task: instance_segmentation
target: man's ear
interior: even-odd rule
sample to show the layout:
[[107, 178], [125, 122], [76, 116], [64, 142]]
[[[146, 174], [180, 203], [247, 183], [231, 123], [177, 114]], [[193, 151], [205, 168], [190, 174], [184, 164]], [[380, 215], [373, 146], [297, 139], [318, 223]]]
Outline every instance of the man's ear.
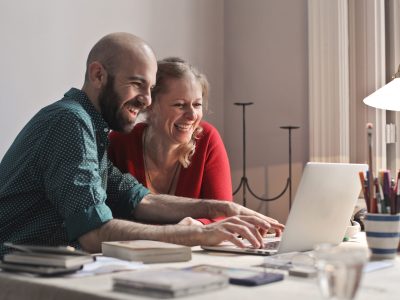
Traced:
[[101, 88], [106, 83], [107, 79], [107, 73], [106, 71], [100, 62], [96, 61], [94, 61], [89, 65], [88, 70], [89, 80], [93, 86], [97, 88]]

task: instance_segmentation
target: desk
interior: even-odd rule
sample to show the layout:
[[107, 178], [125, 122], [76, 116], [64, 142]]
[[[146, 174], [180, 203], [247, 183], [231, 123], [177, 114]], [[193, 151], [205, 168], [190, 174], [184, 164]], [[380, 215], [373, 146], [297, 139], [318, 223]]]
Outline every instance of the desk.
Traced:
[[[0, 299], [55, 299], [59, 300], [66, 299], [90, 300], [117, 299], [152, 299], [152, 298], [112, 292], [112, 274], [78, 278], [45, 278], [29, 277], [8, 273], [0, 272]], [[242, 300], [251, 298], [256, 299], [322, 299], [315, 278], [300, 278], [286, 275], [283, 281], [257, 287], [244, 287], [232, 285], [224, 289], [176, 299], [217, 299]], [[398, 255], [395, 261], [396, 266], [364, 274], [356, 299], [362, 300], [375, 299], [400, 299], [400, 256]], [[215, 264], [234, 267], [246, 267], [259, 265], [263, 262], [264, 258], [260, 256], [229, 254], [202, 251], [199, 247], [193, 247], [193, 258], [190, 262], [178, 263], [156, 264], [148, 265], [152, 268], [161, 267], [176, 267], [181, 268], [199, 264]], [[342, 243], [349, 247], [356, 243]]]

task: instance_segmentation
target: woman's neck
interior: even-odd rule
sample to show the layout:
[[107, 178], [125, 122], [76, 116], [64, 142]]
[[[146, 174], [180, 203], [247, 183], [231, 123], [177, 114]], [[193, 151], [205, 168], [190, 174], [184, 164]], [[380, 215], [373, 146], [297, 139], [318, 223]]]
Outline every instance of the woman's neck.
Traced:
[[179, 145], [174, 145], [163, 136], [155, 131], [149, 124], [145, 130], [143, 143], [145, 143], [144, 148], [147, 152], [143, 154], [150, 160], [159, 168], [167, 169], [174, 166], [178, 160], [178, 149]]
[[176, 148], [172, 145], [164, 142], [166, 141], [160, 137], [151, 130], [151, 126], [144, 130], [143, 139], [143, 156], [147, 185], [151, 192], [155, 193], [170, 194], [175, 194], [178, 179], [180, 171], [180, 164], [176, 152]]

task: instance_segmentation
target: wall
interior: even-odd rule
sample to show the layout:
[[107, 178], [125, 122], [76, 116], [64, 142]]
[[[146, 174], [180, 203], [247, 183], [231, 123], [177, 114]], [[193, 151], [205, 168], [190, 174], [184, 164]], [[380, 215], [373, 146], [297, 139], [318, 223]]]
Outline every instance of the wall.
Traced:
[[207, 119], [215, 125], [223, 133], [223, 1], [206, 0], [198, 1], [174, 0], [117, 0], [113, 1], [103, 0], [49, 0], [27, 1], [18, 0], [12, 1], [0, 0], [0, 36], [2, 37], [0, 54], [0, 107], [0, 157], [2, 157], [17, 134], [28, 120], [43, 106], [60, 98], [71, 86], [82, 87], [86, 59], [90, 49], [99, 38], [108, 33], [116, 31], [125, 31], [137, 34], [149, 42], [159, 58], [172, 55], [183, 57], [195, 64], [208, 75], [212, 84], [210, 110], [214, 113], [208, 114]]
[[[2, 38], [0, 54], [0, 106], [0, 156], [1, 158], [26, 121], [43, 106], [57, 100], [72, 86], [82, 87], [86, 57], [91, 47], [102, 36], [113, 31], [127, 31], [139, 35], [151, 44], [159, 58], [171, 55], [182, 56], [198, 66], [208, 77], [211, 84], [210, 113], [205, 117], [218, 128], [223, 136], [231, 160], [234, 188], [238, 184], [241, 174], [242, 155], [241, 142], [241, 110], [233, 106], [233, 102], [242, 100], [256, 102], [248, 110], [248, 175], [251, 186], [258, 195], [271, 196], [283, 188], [287, 175], [287, 133], [278, 127], [282, 125], [298, 125], [302, 128], [293, 133], [294, 188], [296, 187], [304, 164], [308, 157], [307, 90], [307, 0], [227, 0], [62, 0], [12, 1], [0, 0], [0, 34]], [[260, 202], [250, 200], [250, 206], [285, 221], [288, 209], [288, 198], [286, 196], [273, 204], [260, 206]], [[237, 202], [241, 203], [241, 197], [236, 197]]]
[[[238, 185], [242, 172], [242, 137], [241, 108], [233, 105], [234, 101], [255, 102], [246, 109], [247, 143], [247, 175], [251, 187], [257, 195], [265, 197], [275, 196], [283, 189], [288, 175], [288, 132], [278, 128], [283, 125], [299, 125], [300, 129], [293, 131], [292, 147], [293, 155], [293, 188], [297, 187], [304, 164], [308, 159], [308, 121], [307, 24], [307, 1], [275, 0], [266, 1], [262, 0], [231, 0], [225, 2], [225, 40], [224, 53], [225, 67], [224, 71], [225, 89], [225, 116], [224, 121], [225, 139], [232, 167], [234, 188]], [[285, 221], [288, 211], [288, 194], [273, 203], [263, 204], [247, 193], [249, 206]], [[242, 199], [240, 190], [235, 199], [240, 203]]]

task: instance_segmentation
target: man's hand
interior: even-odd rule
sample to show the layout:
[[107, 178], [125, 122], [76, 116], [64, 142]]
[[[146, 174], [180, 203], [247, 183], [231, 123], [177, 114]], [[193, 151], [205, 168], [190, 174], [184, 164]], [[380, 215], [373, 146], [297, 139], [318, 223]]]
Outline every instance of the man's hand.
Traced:
[[[239, 205], [235, 203], [231, 203], [236, 205], [239, 206], [240, 211], [239, 215], [257, 216], [258, 217], [269, 223], [270, 227], [275, 233], [277, 237], [281, 236], [283, 230], [286, 227], [277, 220], [259, 213], [257, 212], [247, 208]], [[260, 228], [260, 232], [264, 237], [268, 231], [263, 229], [264, 228]]]
[[213, 201], [213, 203], [210, 207], [211, 212], [216, 214], [216, 216], [225, 216], [229, 217], [232, 216], [238, 216], [242, 217], [245, 216], [252, 217], [256, 217], [264, 221], [264, 224], [268, 224], [267, 228], [260, 226], [259, 229], [260, 234], [263, 236], [267, 233], [270, 228], [275, 232], [276, 236], [281, 236], [282, 229], [284, 231], [285, 226], [274, 219], [266, 216], [257, 212], [240, 205], [233, 202], [221, 201]]
[[[273, 226], [268, 221], [255, 215], [240, 215], [227, 218], [221, 221], [203, 226], [203, 230], [200, 239], [200, 245], [209, 246], [216, 245], [226, 240], [231, 242], [237, 246], [242, 248], [246, 245], [242, 242], [242, 238], [246, 239], [256, 248], [263, 248], [263, 233], [265, 233]], [[274, 223], [275, 226], [281, 228], [283, 225], [276, 221], [277, 224]], [[276, 224], [282, 225], [280, 227]]]
[[93, 230], [85, 234], [79, 238], [79, 242], [84, 250], [93, 253], [101, 251], [101, 241], [117, 241], [142, 239], [162, 241], [166, 242], [191, 246], [202, 245], [206, 246], [216, 245], [226, 240], [231, 242], [239, 247], [246, 247], [242, 239], [247, 239], [253, 247], [258, 248], [263, 247], [262, 235], [270, 229], [276, 229], [284, 226], [275, 221], [277, 223], [269, 223], [271, 219], [264, 216], [261, 218], [254, 212], [250, 210], [254, 215], [242, 215], [229, 217], [221, 221], [206, 225], [199, 226], [192, 223], [199, 221], [189, 218], [183, 219], [181, 223], [176, 225], [167, 225], [163, 226], [142, 224], [124, 220], [113, 219], [104, 224], [99, 228]]

